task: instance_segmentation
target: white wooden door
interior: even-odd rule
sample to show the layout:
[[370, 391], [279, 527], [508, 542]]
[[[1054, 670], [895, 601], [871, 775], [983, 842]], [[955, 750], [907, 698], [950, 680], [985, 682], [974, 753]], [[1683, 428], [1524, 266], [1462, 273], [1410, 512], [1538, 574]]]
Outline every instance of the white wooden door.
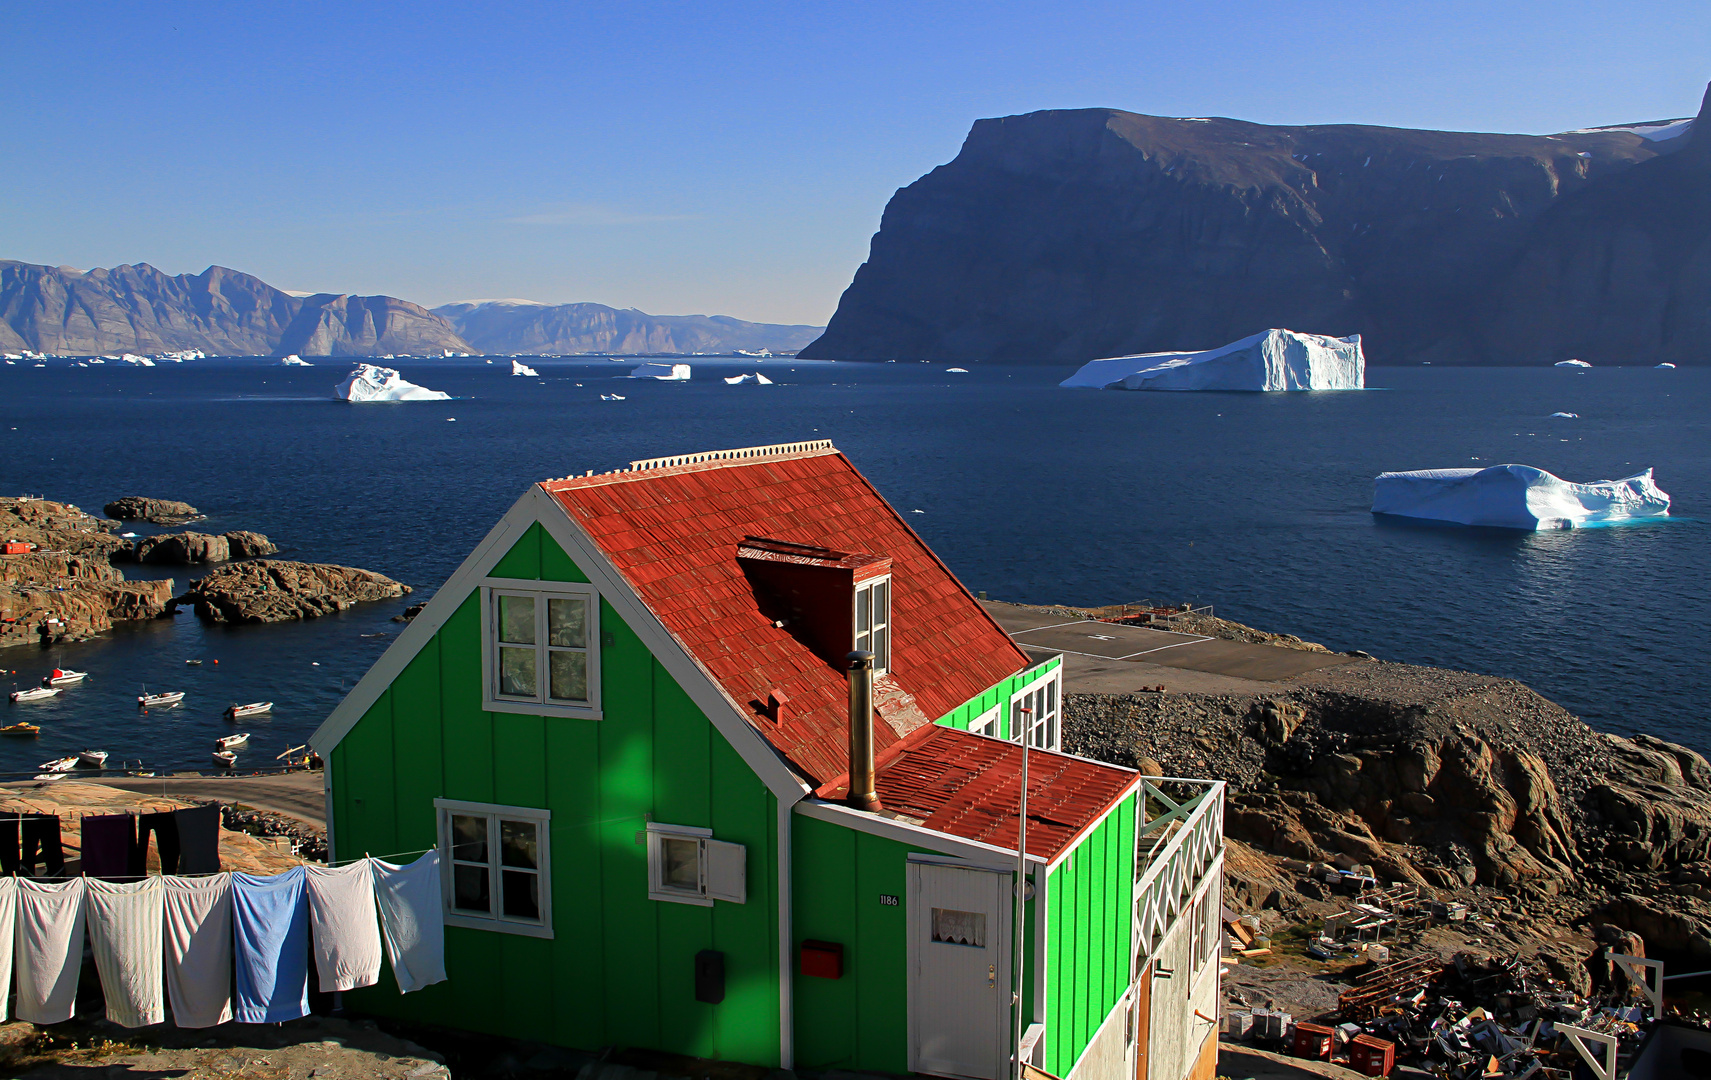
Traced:
[[1009, 1031], [1013, 984], [1009, 960], [1012, 946], [1012, 873], [924, 862], [909, 863], [909, 996], [910, 1070], [920, 1073], [997, 1080], [1008, 1075], [1010, 1066]]

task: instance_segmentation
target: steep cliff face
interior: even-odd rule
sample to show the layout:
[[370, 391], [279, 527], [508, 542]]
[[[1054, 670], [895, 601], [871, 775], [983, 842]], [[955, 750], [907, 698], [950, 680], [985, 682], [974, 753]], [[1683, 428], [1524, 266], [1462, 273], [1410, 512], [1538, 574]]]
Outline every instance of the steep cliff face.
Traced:
[[801, 353], [814, 358], [1066, 362], [1137, 352], [1211, 348], [1274, 326], [1341, 336], [1360, 332], [1374, 362], [1428, 359], [1477, 363], [1491, 292], [1528, 242], [1536, 223], [1560, 199], [1597, 188], [1674, 147], [1622, 129], [1528, 136], [1344, 126], [1274, 127], [1224, 119], [1168, 119], [1100, 109], [1032, 114], [977, 122], [956, 159], [894, 195], [871, 247], [824, 335]]
[[727, 352], [737, 350], [796, 351], [817, 337], [824, 328], [815, 326], [753, 323], [725, 316], [653, 316], [634, 309], [618, 309], [591, 303], [549, 305], [513, 300], [455, 303], [434, 309], [480, 352], [502, 354]]
[[345, 356], [371, 356], [389, 353], [413, 354], [474, 351], [445, 320], [418, 305], [391, 297], [319, 294], [303, 299], [301, 307], [272, 352], [306, 355]]
[[145, 263], [88, 271], [0, 260], [0, 349], [29, 349], [61, 355], [200, 349], [212, 355], [267, 355], [292, 352], [319, 355], [363, 355], [380, 352], [470, 351], [450, 325], [417, 305], [387, 297], [356, 297], [322, 294], [306, 298], [291, 295], [252, 276], [216, 266], [195, 275], [168, 275]]
[[1498, 290], [1492, 316], [1491, 355], [1510, 357], [1509, 362], [1542, 363], [1577, 357], [1598, 364], [1673, 362], [1699, 364], [1711, 361], [1711, 93], [1710, 89], [1682, 149], [1564, 197], [1544, 214]]

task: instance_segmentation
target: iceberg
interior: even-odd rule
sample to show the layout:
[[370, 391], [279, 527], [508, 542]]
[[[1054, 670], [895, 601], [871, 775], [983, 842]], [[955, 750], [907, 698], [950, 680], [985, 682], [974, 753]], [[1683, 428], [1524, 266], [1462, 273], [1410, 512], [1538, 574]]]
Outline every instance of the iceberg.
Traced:
[[538, 377], [538, 372], [531, 368], [514, 359], [511, 361], [512, 376]]
[[1560, 368], [1589, 368], [1593, 366], [1588, 362], [1577, 359], [1571, 359], [1555, 363], [1553, 366]]
[[754, 383], [758, 385], [773, 385], [774, 381], [757, 372], [750, 374], [742, 374], [724, 378], [724, 382], [729, 385], [740, 385], [746, 383]]
[[1093, 360], [1059, 385], [1068, 388], [1158, 390], [1286, 391], [1364, 389], [1364, 358], [1359, 335], [1341, 338], [1272, 329], [1215, 349], [1189, 352], [1166, 352]]
[[150, 358], [129, 353], [123, 353], [119, 359], [123, 362], [134, 366], [151, 367], [156, 366], [155, 362]]
[[451, 396], [443, 392], [429, 390], [407, 381], [396, 370], [369, 364], [359, 364], [346, 379], [334, 388], [335, 397], [352, 402], [451, 401]]
[[655, 362], [638, 364], [633, 370], [629, 378], [649, 378], [664, 381], [688, 381], [691, 377], [691, 366], [687, 364], [671, 364]]
[[1561, 411], [1550, 414], [1551, 418], [1579, 418], [1579, 414], [1570, 412], [1559, 412]]
[[1654, 366], [1659, 369], [1675, 369], [1677, 365], [1669, 362], [1663, 362]]
[[951, 367], [946, 369], [946, 373], [969, 373], [968, 369], [960, 367]]
[[1532, 466], [1505, 464], [1482, 469], [1466, 468], [1387, 472], [1376, 478], [1372, 513], [1477, 526], [1537, 531], [1668, 517], [1671, 498], [1654, 484], [1651, 469], [1619, 480], [1574, 483]]
[[315, 366], [303, 360], [300, 356], [294, 354], [284, 357], [280, 362], [280, 366], [304, 367]]

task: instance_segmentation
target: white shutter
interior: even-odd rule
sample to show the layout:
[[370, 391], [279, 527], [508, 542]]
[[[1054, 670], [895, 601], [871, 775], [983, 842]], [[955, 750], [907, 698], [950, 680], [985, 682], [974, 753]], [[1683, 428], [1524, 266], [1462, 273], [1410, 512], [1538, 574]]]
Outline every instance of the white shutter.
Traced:
[[744, 845], [708, 839], [704, 841], [706, 865], [706, 894], [708, 898], [741, 904], [746, 903], [746, 849]]

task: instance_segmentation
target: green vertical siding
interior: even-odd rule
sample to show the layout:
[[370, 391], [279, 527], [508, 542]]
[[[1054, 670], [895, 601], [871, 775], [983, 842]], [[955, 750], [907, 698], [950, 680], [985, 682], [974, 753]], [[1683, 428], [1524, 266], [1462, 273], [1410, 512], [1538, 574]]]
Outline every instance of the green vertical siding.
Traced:
[[[485, 712], [481, 707], [481, 603], [473, 592], [339, 744], [332, 756], [336, 842], [340, 856], [420, 851], [436, 843], [435, 797], [550, 809], [553, 939], [447, 927], [447, 982], [401, 997], [389, 973], [378, 987], [350, 994], [351, 1007], [378, 1014], [589, 1049], [625, 1044], [760, 1064], [778, 1064], [776, 805], [772, 795], [607, 603], [600, 606], [602, 721]], [[747, 846], [748, 902], [708, 908], [647, 900], [646, 846], [635, 842], [650, 821], [712, 828], [717, 838]], [[587, 582], [568, 556], [537, 523], [500, 560], [491, 577]], [[694, 1001], [693, 957], [705, 948], [726, 953], [727, 996], [719, 1006]]]
[[[937, 723], [962, 730], [968, 730], [971, 724], [996, 705], [1007, 704], [1018, 691], [1061, 666], [1062, 656], [1057, 656], [1036, 667], [1032, 667], [1006, 679], [938, 719]], [[1005, 707], [1000, 713], [999, 734], [1002, 738], [1011, 738], [1009, 708]]]
[[1135, 796], [1131, 796], [1090, 833], [1049, 875], [1047, 903], [1047, 1035], [1046, 1070], [1058, 1076], [1066, 1075], [1128, 987], [1132, 927], [1129, 910], [1134, 878]]

